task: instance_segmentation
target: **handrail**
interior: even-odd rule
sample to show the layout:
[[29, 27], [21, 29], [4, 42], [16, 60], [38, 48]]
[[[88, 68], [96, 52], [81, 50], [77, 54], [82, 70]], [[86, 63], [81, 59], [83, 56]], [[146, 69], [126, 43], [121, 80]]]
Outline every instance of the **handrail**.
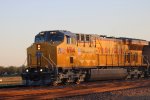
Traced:
[[54, 65], [56, 66], [56, 62], [55, 64], [54, 62], [51, 58], [49, 54], [49, 58]]
[[53, 63], [52, 65], [48, 58], [46, 58], [42, 53], [42, 57], [46, 60], [48, 61], [48, 63], [52, 66], [52, 70], [54, 66], [53, 67]]
[[27, 61], [27, 56], [26, 58], [22, 66], [25, 66], [25, 64]]

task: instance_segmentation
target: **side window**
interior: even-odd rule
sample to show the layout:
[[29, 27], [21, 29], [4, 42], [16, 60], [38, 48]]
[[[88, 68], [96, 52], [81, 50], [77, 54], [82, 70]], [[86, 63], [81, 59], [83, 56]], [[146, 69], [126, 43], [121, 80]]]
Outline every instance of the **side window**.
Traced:
[[80, 40], [79, 34], [76, 34], [77, 41], [78, 40]]
[[71, 37], [67, 36], [66, 35], [67, 40], [67, 44], [71, 44]]
[[86, 40], [84, 38], [84, 36], [85, 35], [81, 34], [81, 41], [82, 41]]
[[70, 57], [70, 63], [73, 63], [73, 57]]
[[90, 36], [88, 35], [86, 35], [86, 41], [90, 41]]

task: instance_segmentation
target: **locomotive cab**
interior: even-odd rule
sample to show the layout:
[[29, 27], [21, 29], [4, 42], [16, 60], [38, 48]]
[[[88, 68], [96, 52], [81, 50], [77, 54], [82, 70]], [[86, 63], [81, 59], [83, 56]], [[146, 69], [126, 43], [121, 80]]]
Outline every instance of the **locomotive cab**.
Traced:
[[22, 76], [23, 81], [24, 79], [24, 84], [27, 85], [45, 84], [49, 83], [48, 84], [52, 82], [54, 77], [55, 77], [54, 72], [56, 73], [57, 69], [56, 67], [57, 65], [57, 57], [54, 55], [57, 55], [57, 46], [62, 43], [64, 42], [65, 35], [60, 31], [43, 31], [45, 32], [41, 32], [35, 36], [35, 40], [33, 44], [29, 47], [27, 49], [27, 68], [23, 71]]

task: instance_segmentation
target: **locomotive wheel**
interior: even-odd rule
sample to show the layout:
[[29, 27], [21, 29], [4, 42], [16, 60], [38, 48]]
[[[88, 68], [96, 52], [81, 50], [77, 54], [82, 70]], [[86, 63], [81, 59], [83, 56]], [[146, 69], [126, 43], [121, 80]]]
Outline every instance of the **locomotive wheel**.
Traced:
[[54, 86], [58, 86], [58, 82], [56, 81], [55, 81], [51, 84]]
[[64, 85], [68, 85], [69, 84], [68, 80], [69, 81], [68, 79], [63, 79], [62, 84]]
[[67, 85], [72, 84], [68, 81], [70, 80], [68, 78], [65, 83], [65, 85]]
[[142, 79], [145, 77], [145, 73], [143, 72], [140, 76], [141, 80]]
[[76, 84], [80, 84], [82, 82], [78, 80], [76, 83]]
[[80, 84], [81, 83], [80, 79], [78, 79], [74, 82], [77, 84]]
[[135, 77], [133, 73], [131, 76], [131, 80], [135, 79]]

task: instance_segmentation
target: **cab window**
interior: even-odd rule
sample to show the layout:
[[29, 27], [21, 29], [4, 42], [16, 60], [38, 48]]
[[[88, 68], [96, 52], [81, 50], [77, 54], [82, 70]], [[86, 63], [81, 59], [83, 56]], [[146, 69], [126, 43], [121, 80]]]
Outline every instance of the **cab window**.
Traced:
[[48, 36], [48, 41], [59, 42], [63, 41], [64, 39], [64, 35], [60, 33], [54, 33], [50, 32], [50, 34]]
[[35, 42], [44, 42], [45, 40], [45, 34], [40, 34], [36, 36], [35, 37]]
[[71, 37], [70, 36], [66, 36], [67, 40], [67, 44], [71, 44]]
[[35, 42], [52, 42], [50, 41], [57, 42], [62, 42], [64, 39], [64, 35], [62, 33], [58, 32], [53, 32], [47, 31], [49, 32], [42, 32], [35, 36]]

